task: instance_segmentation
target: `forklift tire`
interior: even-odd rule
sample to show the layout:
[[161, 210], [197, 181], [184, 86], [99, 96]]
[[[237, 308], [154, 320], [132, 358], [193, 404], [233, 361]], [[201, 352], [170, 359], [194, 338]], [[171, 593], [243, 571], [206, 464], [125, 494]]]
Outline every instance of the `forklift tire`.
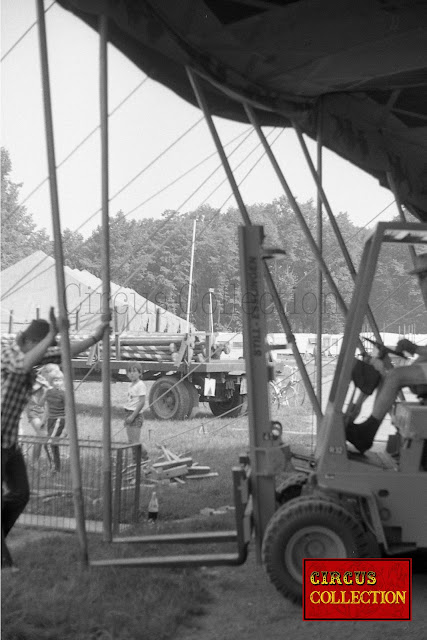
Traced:
[[308, 496], [303, 496], [289, 501], [277, 510], [266, 527], [262, 545], [262, 558], [265, 569], [272, 583], [281, 594], [296, 603], [300, 603], [302, 599], [302, 574], [303, 558], [358, 558], [369, 557], [369, 544], [367, 536], [360, 523], [345, 509], [334, 502]]
[[229, 399], [221, 401], [209, 401], [209, 406], [214, 416], [219, 417], [223, 416], [227, 418], [233, 417], [237, 417], [242, 414], [246, 405], [245, 400], [246, 396], [241, 394], [237, 392], [235, 392]]
[[155, 381], [151, 388], [149, 396], [149, 404], [154, 417], [160, 420], [183, 420], [189, 416], [192, 403], [188, 387], [175, 376], [163, 376]]
[[308, 475], [304, 473], [292, 473], [276, 488], [276, 501], [279, 507], [292, 499], [299, 497], [301, 495], [303, 486], [307, 483]]

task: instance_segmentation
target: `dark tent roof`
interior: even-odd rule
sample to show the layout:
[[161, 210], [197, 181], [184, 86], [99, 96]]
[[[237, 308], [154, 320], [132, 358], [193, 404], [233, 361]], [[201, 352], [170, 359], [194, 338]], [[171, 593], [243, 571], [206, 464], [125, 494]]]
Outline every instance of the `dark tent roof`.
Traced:
[[422, 0], [266, 0], [71, 0], [57, 1], [97, 30], [99, 13], [104, 10], [109, 17], [109, 40], [149, 76], [167, 86], [190, 103], [197, 104], [184, 67], [189, 66], [211, 81], [204, 85], [211, 113], [238, 121], [248, 121], [241, 103], [243, 99], [252, 104], [262, 125], [290, 126], [292, 119], [311, 137], [316, 137], [318, 117], [322, 118], [324, 145], [377, 178], [383, 186], [387, 186], [386, 173], [391, 171], [401, 199], [421, 220], [427, 221], [427, 3]]

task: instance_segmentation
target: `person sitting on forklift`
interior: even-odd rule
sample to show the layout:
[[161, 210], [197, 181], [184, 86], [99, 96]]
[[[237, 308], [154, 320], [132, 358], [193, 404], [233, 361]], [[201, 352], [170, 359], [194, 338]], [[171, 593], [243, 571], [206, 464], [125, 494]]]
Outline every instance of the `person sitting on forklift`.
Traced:
[[[387, 372], [377, 394], [371, 416], [362, 423], [350, 423], [346, 429], [346, 439], [362, 454], [371, 448], [376, 434], [386, 414], [391, 410], [398, 392], [403, 388], [421, 385], [427, 385], [427, 346], [417, 345], [407, 339], [400, 339], [395, 350], [418, 356], [415, 362], [408, 366], [397, 367]], [[424, 301], [427, 306], [427, 253], [417, 256], [415, 269], [409, 272], [418, 276]]]

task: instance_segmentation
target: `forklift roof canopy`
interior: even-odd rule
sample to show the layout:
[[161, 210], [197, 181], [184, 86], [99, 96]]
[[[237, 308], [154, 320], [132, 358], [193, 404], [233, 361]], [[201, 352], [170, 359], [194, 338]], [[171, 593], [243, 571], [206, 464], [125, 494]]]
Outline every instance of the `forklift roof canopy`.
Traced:
[[191, 103], [197, 104], [184, 67], [188, 66], [210, 81], [205, 91], [212, 114], [239, 121], [248, 121], [240, 102], [247, 101], [254, 106], [261, 125], [290, 126], [293, 120], [311, 137], [316, 137], [318, 117], [322, 118], [322, 139], [324, 145], [377, 178], [387, 188], [386, 172], [391, 172], [401, 199], [420, 220], [427, 221], [427, 3], [422, 0], [258, 0], [122, 0], [58, 0], [60, 5], [76, 14], [92, 27], [98, 30], [98, 15], [104, 11], [109, 17], [109, 40], [150, 77], [162, 83]]

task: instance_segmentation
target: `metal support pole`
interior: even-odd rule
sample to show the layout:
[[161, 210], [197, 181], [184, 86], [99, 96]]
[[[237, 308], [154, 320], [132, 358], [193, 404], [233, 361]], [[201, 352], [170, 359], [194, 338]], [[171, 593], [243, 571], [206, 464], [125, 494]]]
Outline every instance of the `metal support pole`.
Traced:
[[321, 420], [323, 416], [322, 411], [306, 368], [303, 359], [296, 343], [296, 340], [285, 312], [278, 292], [269, 267], [266, 261], [264, 261], [264, 273], [269, 291], [272, 297], [278, 313], [280, 321], [285, 332], [287, 343], [291, 345], [292, 351], [305, 388], [315, 414], [318, 420]]
[[43, 0], [37, 0], [37, 13], [39, 29], [39, 37], [44, 107], [51, 204], [52, 208], [52, 223], [53, 229], [59, 324], [61, 337], [61, 349], [66, 398], [66, 421], [70, 445], [71, 469], [76, 526], [80, 550], [80, 558], [83, 566], [88, 566], [88, 553], [84, 511], [76, 416], [71, 358], [71, 351], [69, 339], [69, 324], [67, 316], [66, 291], [64, 271], [64, 261], [61, 231], [58, 194], [51, 100], [45, 18]]
[[[108, 70], [107, 43], [108, 21], [107, 15], [101, 15], [99, 19], [100, 45], [100, 113], [102, 173], [102, 305], [102, 311], [104, 318], [110, 317], [110, 253], [109, 230], [109, 194], [108, 161]], [[103, 501], [104, 505], [103, 514], [103, 525], [104, 539], [109, 543], [112, 539], [112, 494], [111, 449], [111, 427], [110, 352], [110, 339], [108, 329], [103, 334], [102, 371], [103, 399]]]
[[305, 236], [316, 260], [320, 267], [330, 287], [335, 294], [343, 315], [346, 316], [348, 311], [347, 306], [336, 285], [313, 237], [305, 219], [282, 172], [274, 155], [259, 125], [254, 112], [250, 106], [245, 103], [245, 110], [251, 123], [258, 135], [266, 153], [273, 167], [291, 206], [301, 226]]
[[[387, 179], [391, 190], [394, 196], [399, 216], [402, 222], [407, 222], [405, 214], [403, 210], [402, 204], [398, 193], [396, 185], [391, 172], [387, 172]], [[414, 267], [416, 266], [416, 259], [417, 255], [415, 249], [412, 245], [408, 245], [409, 254], [413, 263]]]
[[141, 489], [141, 472], [142, 452], [142, 448], [141, 444], [136, 444], [138, 445], [134, 445], [135, 459], [135, 482], [134, 501], [134, 505], [133, 522], [138, 522], [139, 516], [140, 497]]
[[114, 508], [112, 516], [112, 521], [111, 525], [114, 533], [118, 533], [120, 528], [121, 505], [122, 493], [123, 465], [123, 450], [120, 446], [116, 451], [116, 465], [115, 470], [114, 493]]
[[[406, 218], [398, 192], [391, 172], [387, 172], [387, 177], [389, 184], [390, 188], [394, 195], [399, 215], [402, 221], [406, 223]], [[411, 259], [415, 268], [417, 261], [417, 254], [414, 247], [410, 245], [408, 245], [409, 254]], [[421, 288], [421, 293], [424, 300], [424, 303], [427, 307], [427, 298]], [[400, 395], [401, 399], [404, 399], [404, 395], [401, 390]], [[406, 336], [405, 327], [403, 335]]]
[[[231, 187], [239, 209], [244, 222], [247, 226], [251, 226], [252, 224], [235, 179], [209, 111], [207, 103], [195, 74], [187, 67], [187, 72], [200, 108], [203, 112]], [[305, 387], [316, 415], [321, 417], [322, 413], [310, 379], [308, 375], [289, 322], [287, 318], [271, 273], [265, 261], [264, 262], [264, 271], [269, 291], [276, 307], [278, 314], [289, 344], [290, 344]]]
[[242, 295], [242, 311], [244, 346], [247, 364], [246, 373], [248, 385], [248, 410], [252, 488], [255, 523], [257, 560], [261, 560], [261, 545], [267, 525], [275, 511], [275, 472], [269, 460], [269, 455], [277, 444], [274, 440], [269, 416], [266, 338], [266, 318], [262, 306], [264, 291], [264, 283], [261, 252], [263, 237], [262, 226], [244, 226], [239, 228], [239, 240]]
[[191, 332], [190, 331], [190, 322], [191, 304], [193, 284], [193, 276], [194, 258], [195, 244], [196, 226], [197, 220], [195, 219], [193, 223], [193, 229], [191, 249], [190, 269], [189, 280], [189, 286], [187, 306], [186, 323], [187, 321], [187, 333]]
[[194, 92], [200, 107], [203, 113], [222, 163], [241, 214], [244, 220], [244, 223], [249, 226], [252, 224], [242, 198], [237, 184], [222, 145], [221, 141], [217, 132], [208, 108], [207, 102], [203, 93], [199, 82], [192, 70], [187, 67], [187, 73]]
[[[293, 126], [299, 141], [311, 173], [317, 187], [318, 193], [324, 206], [338, 242], [350, 273], [354, 282], [356, 281], [357, 273], [343, 237], [329, 203], [323, 188], [321, 178], [318, 174], [311, 158], [300, 127], [293, 121]], [[378, 342], [382, 342], [381, 334], [370, 306], [368, 305], [366, 314], [372, 330]]]
[[[323, 310], [322, 306], [323, 290], [323, 275], [320, 266], [318, 266], [317, 273], [317, 328], [316, 373], [316, 391], [319, 404], [322, 407], [322, 347], [323, 325]], [[322, 185], [322, 109], [320, 105], [317, 132], [317, 174]], [[323, 256], [323, 230], [322, 207], [322, 200], [318, 188], [317, 193], [317, 245], [322, 256]], [[317, 418], [317, 430], [319, 431], [321, 421]]]

